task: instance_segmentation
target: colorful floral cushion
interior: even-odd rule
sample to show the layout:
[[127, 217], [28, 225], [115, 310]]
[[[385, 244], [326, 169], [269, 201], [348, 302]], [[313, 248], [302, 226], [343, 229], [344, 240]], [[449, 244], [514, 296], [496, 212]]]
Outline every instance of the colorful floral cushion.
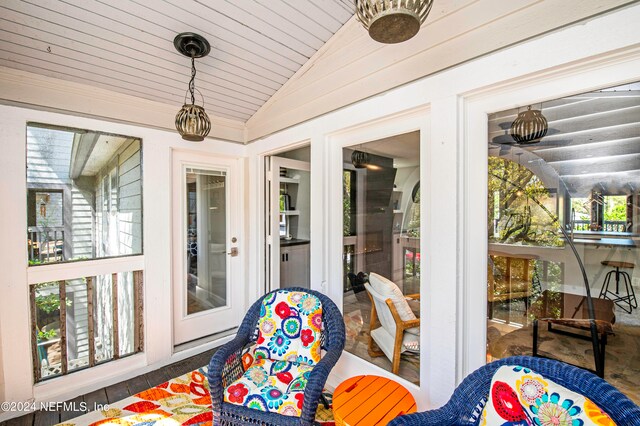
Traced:
[[481, 425], [512, 426], [536, 425], [547, 426], [615, 426], [614, 422], [603, 411], [587, 398], [547, 379], [531, 370], [520, 366], [502, 366], [497, 370], [492, 379], [489, 399], [482, 413]]
[[258, 335], [254, 352], [255, 359], [283, 360], [314, 365], [320, 360], [321, 356], [320, 342], [322, 326], [322, 304], [317, 297], [309, 293], [285, 290], [279, 290], [268, 295], [263, 299], [258, 326]]
[[313, 367], [308, 364], [278, 360], [256, 359], [254, 364], [237, 380], [227, 387], [224, 394], [224, 400], [230, 403], [245, 406], [249, 408], [291, 416], [301, 416], [305, 388]]

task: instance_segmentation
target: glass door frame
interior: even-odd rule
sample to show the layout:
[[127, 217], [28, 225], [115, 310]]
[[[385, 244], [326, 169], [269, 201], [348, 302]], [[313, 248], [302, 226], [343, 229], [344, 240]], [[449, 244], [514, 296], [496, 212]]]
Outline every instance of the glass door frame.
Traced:
[[[328, 203], [327, 213], [328, 217], [327, 239], [328, 247], [327, 268], [328, 294], [341, 310], [343, 309], [343, 210], [343, 148], [350, 147], [414, 131], [420, 131], [420, 178], [425, 196], [421, 197], [421, 211], [426, 212], [430, 211], [426, 194], [430, 180], [427, 168], [427, 160], [430, 154], [429, 144], [431, 129], [429, 107], [420, 107], [392, 117], [383, 118], [365, 126], [359, 125], [349, 129], [343, 129], [327, 136], [326, 164], [327, 182], [325, 193]], [[413, 393], [416, 399], [428, 399], [431, 374], [429, 367], [428, 356], [430, 344], [428, 340], [430, 319], [428, 298], [429, 294], [429, 274], [421, 274], [420, 294], [421, 328], [420, 346], [425, 349], [420, 354], [420, 383], [425, 385], [418, 386], [355, 355], [345, 351], [333, 371], [339, 376], [348, 377], [356, 374], [371, 374], [387, 377], [400, 383]], [[421, 221], [421, 253], [427, 253], [429, 237], [428, 221]], [[428, 257], [424, 256], [424, 270], [431, 270]]]
[[[173, 150], [171, 163], [172, 177], [172, 275], [173, 313], [172, 318], [174, 346], [233, 329], [239, 325], [245, 313], [245, 290], [243, 285], [231, 285], [235, 282], [242, 282], [242, 265], [243, 259], [240, 206], [241, 205], [240, 178], [242, 171], [241, 160], [179, 150]], [[187, 262], [186, 250], [188, 239], [188, 233], [186, 227], [187, 213], [186, 195], [187, 197], [186, 176], [187, 169], [215, 170], [225, 172], [226, 178], [226, 260], [227, 302], [225, 306], [187, 315], [187, 302], [185, 297]], [[229, 255], [234, 247], [239, 253], [235, 256]]]
[[[461, 99], [457, 117], [464, 127], [464, 136], [461, 141], [461, 166], [458, 176], [463, 183], [460, 189], [462, 201], [460, 211], [463, 228], [467, 230], [462, 236], [463, 253], [460, 260], [463, 268], [460, 306], [462, 314], [460, 318], [462, 334], [458, 379], [486, 364], [487, 273], [488, 242], [486, 229], [487, 221], [487, 194], [488, 152], [487, 147], [488, 115], [511, 108], [515, 105], [535, 104], [548, 99], [558, 99], [573, 93], [581, 93], [622, 84], [626, 81], [631, 82], [638, 80], [637, 68], [621, 56], [604, 64], [600, 61], [585, 62], [574, 66], [570, 72], [561, 68], [533, 80], [529, 75], [492, 90], [482, 92], [481, 97], [468, 94], [466, 99]], [[572, 254], [569, 261], [575, 263], [575, 259]]]

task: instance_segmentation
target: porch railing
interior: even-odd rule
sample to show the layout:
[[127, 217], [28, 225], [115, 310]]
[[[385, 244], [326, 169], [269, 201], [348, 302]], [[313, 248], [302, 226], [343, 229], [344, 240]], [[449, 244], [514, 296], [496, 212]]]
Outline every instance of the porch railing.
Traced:
[[[604, 221], [602, 231], [607, 232], [626, 232], [627, 225], [626, 221]], [[591, 231], [591, 220], [574, 220], [573, 231]]]
[[62, 227], [50, 228], [42, 228], [30, 227], [27, 232], [28, 242], [28, 254], [30, 262], [37, 262], [41, 263], [54, 261], [64, 261], [64, 230]]
[[42, 283], [30, 285], [31, 336], [33, 367], [35, 382], [62, 375], [143, 351], [144, 346], [143, 325], [143, 270]]
[[626, 232], [626, 221], [605, 221], [604, 223], [604, 227], [603, 231], [608, 232]]

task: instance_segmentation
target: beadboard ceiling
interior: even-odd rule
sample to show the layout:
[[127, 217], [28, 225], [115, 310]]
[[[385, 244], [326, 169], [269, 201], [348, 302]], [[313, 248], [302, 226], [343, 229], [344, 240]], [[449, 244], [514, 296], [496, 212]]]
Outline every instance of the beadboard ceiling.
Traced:
[[57, 0], [1, 0], [0, 5], [0, 65], [64, 80], [77, 82], [178, 107], [183, 103], [190, 76], [190, 60], [177, 52], [173, 46], [173, 39], [179, 32], [195, 32], [207, 38], [212, 47], [210, 55], [196, 61], [196, 88], [202, 92], [207, 112], [220, 117], [245, 122], [339, 29], [354, 15], [352, 0]]
[[204, 96], [206, 110], [213, 122], [210, 138], [249, 143], [297, 124], [440, 71], [544, 34], [634, 4], [640, 0], [437, 0], [418, 35], [405, 43], [387, 46], [373, 41], [354, 16], [353, 0], [0, 0], [0, 101], [127, 122], [175, 131], [174, 116], [184, 101], [190, 75], [190, 60], [174, 50], [173, 39], [179, 32], [196, 32], [206, 37], [213, 47], [210, 55], [197, 61], [196, 87]]

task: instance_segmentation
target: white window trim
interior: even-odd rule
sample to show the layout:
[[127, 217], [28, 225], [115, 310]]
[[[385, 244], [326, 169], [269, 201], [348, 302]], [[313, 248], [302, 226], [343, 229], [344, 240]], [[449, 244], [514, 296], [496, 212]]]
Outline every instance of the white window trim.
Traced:
[[134, 255], [130, 256], [123, 256], [82, 261], [53, 264], [48, 264], [28, 267], [27, 284], [29, 285], [52, 281], [68, 280], [72, 279], [90, 277], [115, 273], [144, 270], [144, 255]]

